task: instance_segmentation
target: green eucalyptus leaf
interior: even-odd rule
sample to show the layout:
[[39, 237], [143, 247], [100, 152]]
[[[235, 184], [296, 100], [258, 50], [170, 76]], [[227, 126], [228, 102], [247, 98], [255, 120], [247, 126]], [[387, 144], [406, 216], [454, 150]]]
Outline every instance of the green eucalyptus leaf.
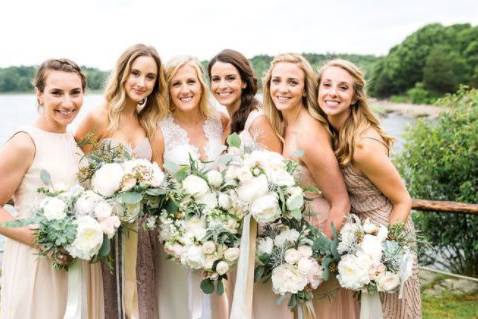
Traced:
[[104, 233], [102, 245], [98, 253], [99, 256], [104, 257], [108, 256], [110, 252], [111, 247], [110, 239]]
[[224, 292], [224, 285], [222, 279], [221, 279], [217, 281], [216, 289], [216, 293], [219, 295], [222, 295]]
[[143, 197], [142, 194], [135, 192], [124, 192], [120, 194], [122, 202], [128, 205], [134, 205], [140, 203]]
[[210, 294], [214, 292], [214, 284], [212, 280], [208, 279], [205, 279], [201, 281], [200, 287], [203, 292], [207, 294]]
[[47, 171], [43, 169], [40, 172], [40, 178], [43, 183], [48, 186], [51, 186], [52, 184], [51, 176], [48, 171]]
[[241, 140], [238, 134], [237, 133], [233, 133], [227, 137], [227, 143], [230, 147], [234, 147], [239, 148], [241, 144]]

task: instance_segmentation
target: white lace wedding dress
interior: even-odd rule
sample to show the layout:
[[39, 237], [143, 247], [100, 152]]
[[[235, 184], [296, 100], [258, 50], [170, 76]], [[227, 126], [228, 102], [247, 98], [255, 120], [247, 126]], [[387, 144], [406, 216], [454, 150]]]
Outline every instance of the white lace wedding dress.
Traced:
[[[214, 294], [210, 296], [202, 293], [199, 286], [201, 278], [200, 273], [188, 269], [176, 262], [167, 259], [166, 255], [162, 249], [160, 256], [159, 269], [159, 285], [158, 290], [160, 318], [191, 319], [218, 319], [227, 317], [227, 300], [224, 294], [220, 297]], [[225, 149], [223, 141], [223, 128], [221, 122], [215, 119], [206, 119], [202, 126], [208, 144], [200, 151], [198, 147], [191, 144], [187, 132], [175, 122], [172, 116], [168, 116], [159, 123], [163, 134], [165, 148], [163, 156], [164, 162], [171, 162], [179, 165], [189, 163], [189, 156], [199, 159], [209, 161], [215, 160]]]

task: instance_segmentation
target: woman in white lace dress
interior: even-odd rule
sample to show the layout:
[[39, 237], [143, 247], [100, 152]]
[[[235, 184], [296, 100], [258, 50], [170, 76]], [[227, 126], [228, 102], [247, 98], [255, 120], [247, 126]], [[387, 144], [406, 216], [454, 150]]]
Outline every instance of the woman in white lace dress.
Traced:
[[[190, 57], [177, 57], [166, 64], [166, 77], [169, 88], [170, 114], [160, 122], [160, 143], [163, 150], [163, 161], [178, 164], [188, 164], [189, 156], [206, 161], [215, 160], [225, 149], [224, 143], [228, 125], [228, 118], [214, 109], [209, 103], [208, 98], [209, 93], [204, 78], [204, 74], [197, 59]], [[228, 317], [228, 308], [225, 296], [203, 294], [199, 286], [201, 279], [201, 273], [189, 270], [175, 262], [167, 259], [166, 254], [161, 252], [159, 270], [159, 300], [160, 318], [194, 319], [209, 318], [220, 319]]]

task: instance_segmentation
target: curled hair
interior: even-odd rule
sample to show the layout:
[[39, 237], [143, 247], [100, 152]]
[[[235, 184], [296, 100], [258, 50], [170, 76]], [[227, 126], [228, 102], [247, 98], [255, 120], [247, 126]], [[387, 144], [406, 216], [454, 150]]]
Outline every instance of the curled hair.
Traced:
[[155, 48], [151, 46], [147, 46], [143, 44], [137, 44], [128, 48], [118, 59], [105, 90], [105, 97], [108, 110], [108, 117], [109, 125], [107, 129], [111, 132], [118, 129], [119, 125], [120, 116], [126, 104], [127, 93], [124, 86], [130, 74], [132, 65], [137, 58], [144, 56], [151, 57], [155, 61], [157, 68], [157, 77], [152, 92], [147, 98], [147, 103], [138, 115], [139, 122], [141, 126], [145, 131], [148, 138], [152, 138], [156, 131], [158, 122], [167, 112], [168, 92], [165, 78], [164, 69], [159, 56]]
[[48, 76], [48, 71], [52, 70], [55, 71], [59, 71], [77, 74], [80, 78], [83, 92], [85, 91], [86, 87], [86, 78], [77, 64], [71, 60], [67, 59], [48, 59], [41, 64], [32, 83], [35, 88], [40, 92], [44, 91], [46, 80]]
[[257, 78], [249, 61], [244, 55], [237, 51], [229, 49], [225, 49], [212, 58], [208, 65], [208, 75], [211, 80], [211, 70], [214, 64], [219, 61], [220, 62], [232, 64], [237, 70], [240, 76], [241, 81], [245, 83], [246, 87], [241, 92], [241, 102], [239, 107], [233, 115], [231, 121], [231, 133], [238, 133], [244, 130], [245, 123], [251, 111], [259, 107], [259, 102], [255, 97], [257, 90]]
[[273, 68], [279, 63], [291, 63], [296, 65], [304, 72], [304, 93], [302, 99], [303, 106], [306, 108], [310, 115], [327, 127], [326, 117], [322, 110], [319, 109], [317, 103], [317, 77], [311, 65], [302, 55], [291, 53], [277, 55], [272, 61], [269, 68], [265, 75], [263, 82], [264, 106], [264, 111], [269, 118], [276, 133], [282, 139], [284, 132], [284, 122], [281, 114], [275, 106], [270, 93], [270, 87]]
[[324, 71], [328, 68], [333, 67], [337, 67], [343, 69], [353, 78], [354, 102], [351, 106], [351, 111], [350, 115], [346, 120], [343, 126], [338, 131], [331, 126], [330, 127], [333, 137], [333, 144], [336, 156], [340, 165], [344, 166], [352, 162], [356, 142], [368, 128], [372, 128], [378, 133], [389, 150], [393, 143], [393, 138], [385, 133], [381, 127], [379, 121], [369, 107], [365, 90], [365, 81], [364, 76], [360, 69], [354, 64], [346, 60], [338, 59], [334, 59], [323, 65], [319, 71], [319, 75], [318, 82], [320, 91], [320, 85]]
[[[199, 61], [195, 58], [191, 56], [178, 56], [167, 62], [166, 67], [166, 80], [169, 87], [174, 76], [175, 76], [179, 69], [186, 65], [191, 66], [196, 72], [197, 77], [202, 89], [201, 97], [199, 103], [199, 110], [202, 116], [206, 118], [218, 118], [218, 115], [216, 111], [211, 105], [209, 101], [209, 90], [206, 84], [204, 72]], [[169, 111], [172, 112], [174, 111], [175, 107], [170, 96], [169, 103]]]

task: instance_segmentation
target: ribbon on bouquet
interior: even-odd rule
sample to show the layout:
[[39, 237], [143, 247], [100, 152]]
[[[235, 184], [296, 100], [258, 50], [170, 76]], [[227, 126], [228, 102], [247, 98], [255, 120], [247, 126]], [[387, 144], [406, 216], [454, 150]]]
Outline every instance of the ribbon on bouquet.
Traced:
[[137, 290], [136, 268], [138, 239], [138, 223], [136, 222], [131, 224], [126, 231], [127, 233], [121, 233], [121, 251], [122, 249], [121, 258], [121, 268], [120, 270], [122, 274], [121, 289], [121, 299], [123, 318], [130, 319], [139, 319], [138, 295]]
[[201, 290], [200, 286], [202, 279], [201, 272], [193, 270], [189, 269], [188, 272], [188, 299], [189, 319], [201, 319], [203, 314], [203, 298], [204, 296]]
[[304, 303], [297, 307], [296, 314], [297, 314], [296, 318], [299, 319], [316, 319], [315, 309], [314, 309], [312, 301], [306, 301], [308, 302]]
[[87, 319], [88, 315], [87, 286], [87, 279], [84, 272], [81, 261], [77, 260], [76, 259], [70, 267], [67, 273], [67, 282], [68, 286], [67, 295], [67, 303], [65, 313], [63, 319]]
[[378, 293], [371, 294], [362, 291], [361, 296], [361, 300], [360, 319], [383, 319], [383, 315], [381, 302]]
[[254, 220], [249, 213], [244, 219], [240, 247], [240, 254], [237, 269], [237, 277], [234, 292], [234, 298], [231, 310], [230, 319], [252, 319], [252, 313], [253, 290], [254, 282], [255, 255], [257, 231], [257, 222]]

